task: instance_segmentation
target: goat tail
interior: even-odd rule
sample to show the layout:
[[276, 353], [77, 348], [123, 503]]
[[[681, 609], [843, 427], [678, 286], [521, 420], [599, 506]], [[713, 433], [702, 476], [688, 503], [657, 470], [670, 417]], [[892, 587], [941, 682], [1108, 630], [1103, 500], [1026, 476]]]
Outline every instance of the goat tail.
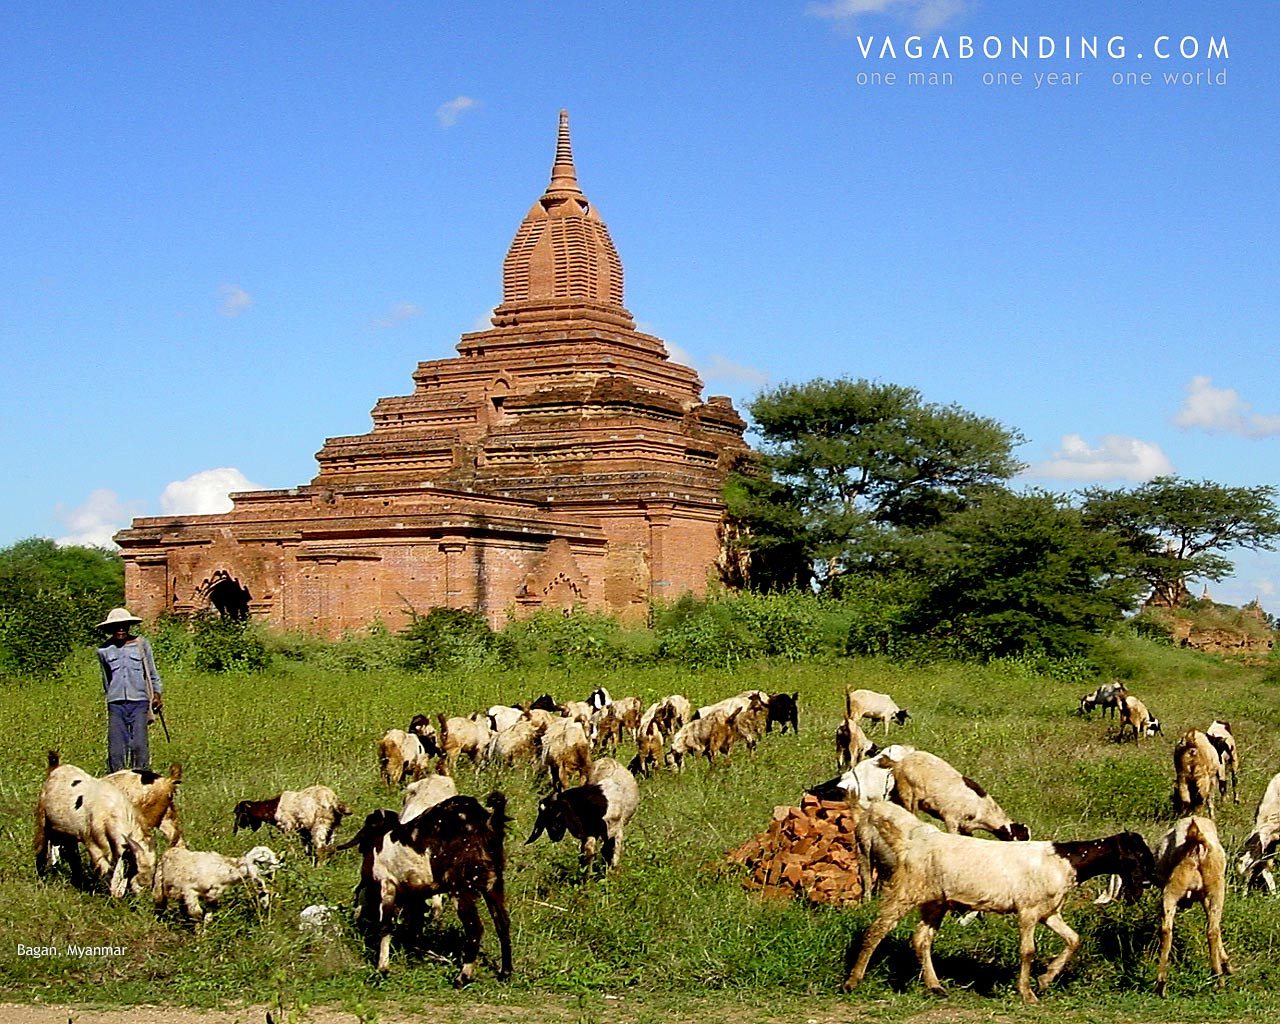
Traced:
[[499, 791], [493, 791], [485, 798], [485, 803], [491, 810], [489, 821], [490, 825], [489, 851], [499, 878], [502, 877], [505, 864], [505, 836], [511, 819], [506, 813], [507, 799], [505, 794]]
[[51, 772], [56, 768], [60, 766], [60, 754], [58, 750], [54, 749], [50, 749], [47, 753], [47, 772]]

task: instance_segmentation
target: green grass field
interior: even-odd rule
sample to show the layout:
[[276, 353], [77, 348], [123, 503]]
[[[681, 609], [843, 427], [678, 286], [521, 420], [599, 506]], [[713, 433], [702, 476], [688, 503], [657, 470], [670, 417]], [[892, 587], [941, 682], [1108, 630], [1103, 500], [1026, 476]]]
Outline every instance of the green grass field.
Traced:
[[[892, 737], [934, 751], [983, 784], [1037, 838], [1084, 839], [1132, 828], [1153, 841], [1171, 822], [1172, 748], [1184, 728], [1231, 720], [1242, 751], [1241, 802], [1219, 804], [1219, 828], [1232, 857], [1251, 827], [1255, 804], [1280, 762], [1280, 700], [1261, 680], [1264, 670], [1130, 640], [1116, 655], [1132, 674], [1128, 684], [1165, 724], [1163, 738], [1118, 745], [1110, 721], [1073, 714], [1085, 684], [1055, 682], [1016, 665], [909, 667], [874, 661], [759, 665], [695, 674], [663, 669], [492, 672], [466, 675], [340, 674], [292, 664], [263, 675], [169, 675], [165, 688], [172, 743], [153, 731], [153, 766], [182, 762], [181, 813], [190, 846], [238, 855], [261, 841], [287, 856], [269, 915], [241, 896], [225, 902], [205, 929], [157, 919], [148, 896], [115, 903], [103, 894], [76, 892], [63, 875], [37, 882], [31, 848], [31, 816], [49, 748], [94, 774], [103, 771], [105, 724], [94, 666], [56, 682], [4, 683], [0, 725], [11, 749], [0, 768], [0, 928], [0, 994], [9, 1001], [114, 1004], [342, 1006], [370, 1019], [395, 1007], [476, 1002], [525, 1007], [583, 996], [582, 1020], [604, 995], [621, 995], [657, 1019], [666, 1007], [697, 1001], [712, 1016], [775, 1020], [816, 1007], [837, 1019], [904, 1020], [935, 1004], [919, 984], [908, 918], [880, 948], [864, 987], [848, 997], [837, 993], [875, 903], [844, 910], [761, 897], [746, 890], [723, 854], [766, 827], [775, 804], [797, 804], [804, 788], [835, 775], [833, 736], [848, 685], [890, 692], [914, 717]], [[486, 959], [471, 990], [454, 995], [451, 952], [461, 933], [450, 911], [418, 951], [395, 950], [389, 977], [376, 979], [361, 940], [349, 929], [334, 939], [300, 935], [296, 913], [312, 902], [347, 905], [360, 868], [354, 850], [313, 868], [292, 836], [230, 832], [232, 804], [323, 781], [359, 810], [338, 835], [349, 838], [363, 814], [401, 799], [377, 780], [374, 743], [387, 727], [405, 727], [414, 712], [461, 714], [550, 692], [560, 700], [580, 699], [599, 684], [647, 702], [676, 691], [701, 704], [751, 687], [800, 693], [801, 736], [767, 735], [752, 757], [743, 749], [712, 770], [703, 761], [641, 782], [642, 801], [618, 872], [605, 879], [580, 877], [575, 843], [523, 845], [547, 782], [530, 770], [458, 772], [460, 790], [480, 795], [499, 787], [509, 796], [508, 889], [516, 969], [513, 981], [497, 983]], [[1152, 996], [1158, 926], [1154, 893], [1137, 906], [1091, 907], [1097, 882], [1079, 889], [1066, 914], [1083, 939], [1081, 952], [1038, 1009], [1023, 1010], [1014, 992], [1017, 940], [1013, 921], [990, 916], [965, 929], [949, 918], [935, 944], [935, 961], [956, 1010], [1085, 1021], [1275, 1019], [1280, 901], [1244, 891], [1232, 876], [1223, 934], [1236, 971], [1223, 994], [1212, 989], [1199, 909], [1179, 917], [1168, 1000]], [[68, 957], [67, 946], [124, 948], [120, 955]], [[21, 947], [56, 947], [57, 956], [18, 955]], [[1041, 928], [1040, 950], [1057, 950], [1058, 939]], [[486, 930], [485, 957], [496, 956], [496, 943]]]

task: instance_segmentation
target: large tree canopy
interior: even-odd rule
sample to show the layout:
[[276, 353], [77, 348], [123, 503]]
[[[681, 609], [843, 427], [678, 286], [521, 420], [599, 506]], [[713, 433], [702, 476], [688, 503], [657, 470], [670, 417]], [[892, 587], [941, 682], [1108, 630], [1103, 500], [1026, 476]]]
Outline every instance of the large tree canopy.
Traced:
[[[766, 479], [746, 488], [764, 522], [751, 523], [751, 503], [743, 502], [748, 523], [775, 549], [786, 547], [780, 529], [798, 529], [790, 539], [802, 543], [809, 562], [817, 564], [819, 577], [825, 582], [885, 550], [896, 530], [927, 530], [952, 513], [968, 506], [977, 494], [1009, 478], [1021, 468], [1012, 451], [1023, 439], [1018, 432], [953, 405], [928, 404], [914, 388], [861, 380], [816, 380], [803, 384], [788, 384], [762, 393], [747, 406], [761, 440]], [[780, 506], [794, 507], [795, 518], [776, 514]]]
[[1280, 535], [1280, 513], [1275, 486], [1231, 487], [1207, 481], [1192, 482], [1165, 475], [1133, 489], [1090, 488], [1083, 491], [1083, 514], [1086, 525], [1116, 537], [1134, 556], [1135, 572], [1151, 587], [1154, 594], [1173, 604], [1188, 578], [1218, 581], [1231, 574], [1234, 564], [1221, 553], [1234, 548], [1273, 550]]
[[94, 642], [99, 636], [95, 626], [111, 607], [123, 604], [123, 565], [117, 553], [99, 548], [75, 546], [60, 547], [50, 539], [32, 537], [0, 550], [0, 672], [28, 674], [51, 671], [78, 645]]
[[934, 533], [934, 543], [919, 572], [920, 586], [902, 618], [903, 640], [926, 641], [933, 650], [988, 657], [1011, 655], [1029, 651], [1064, 657], [1086, 651], [1095, 635], [1116, 622], [1135, 602], [1137, 586], [1126, 572], [1126, 557], [1113, 537], [1090, 529], [1065, 497], [1038, 491], [1022, 494], [992, 490], [979, 505], [948, 518]]

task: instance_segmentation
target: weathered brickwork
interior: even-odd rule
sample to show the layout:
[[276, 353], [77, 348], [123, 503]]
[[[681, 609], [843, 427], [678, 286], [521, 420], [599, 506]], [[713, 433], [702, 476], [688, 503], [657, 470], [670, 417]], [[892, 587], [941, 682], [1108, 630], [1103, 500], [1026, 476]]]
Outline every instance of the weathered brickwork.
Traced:
[[623, 303], [622, 266], [607, 229], [578, 186], [563, 113], [550, 183], [521, 225], [503, 264], [503, 303], [494, 310], [491, 329], [462, 335], [455, 358], [421, 362], [413, 374], [413, 393], [377, 401], [369, 434], [329, 438], [317, 454], [318, 473], [306, 487], [235, 494], [233, 511], [220, 515], [143, 518], [115, 537], [125, 559], [127, 602], [137, 614], [187, 613], [209, 606], [237, 609], [281, 627], [336, 635], [380, 619], [393, 629], [434, 606], [476, 609], [498, 626], [509, 613], [578, 607], [634, 618], [644, 615], [651, 599], [673, 600], [684, 592], [704, 593], [721, 554], [722, 486], [728, 467], [746, 451], [743, 422], [726, 398], [703, 399], [696, 371], [670, 361], [661, 339], [639, 332]]

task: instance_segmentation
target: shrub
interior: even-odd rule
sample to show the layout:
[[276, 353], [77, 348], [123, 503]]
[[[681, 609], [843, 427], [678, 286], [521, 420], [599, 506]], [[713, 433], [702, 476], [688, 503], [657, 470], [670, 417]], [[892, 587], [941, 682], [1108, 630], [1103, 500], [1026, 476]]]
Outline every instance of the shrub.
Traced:
[[400, 634], [404, 649], [404, 665], [410, 669], [437, 669], [508, 665], [512, 659], [511, 643], [492, 630], [481, 614], [467, 610], [438, 607], [423, 615], [416, 615], [411, 623]]
[[526, 660], [535, 661], [544, 659], [551, 667], [570, 668], [586, 664], [629, 662], [636, 659], [624, 638], [624, 632], [620, 624], [610, 616], [576, 610], [568, 614], [541, 610], [527, 618], [511, 622], [502, 633], [513, 650]]
[[192, 617], [191, 626], [193, 668], [201, 671], [214, 672], [237, 671], [263, 671], [270, 665], [270, 658], [264, 642], [251, 622], [227, 618], [211, 612], [203, 612]]
[[817, 597], [793, 593], [756, 594], [746, 593], [732, 597], [700, 599], [687, 595], [655, 617], [659, 656], [695, 667], [728, 666], [757, 657], [777, 657], [795, 661], [813, 657], [821, 649], [822, 623], [817, 613]]

